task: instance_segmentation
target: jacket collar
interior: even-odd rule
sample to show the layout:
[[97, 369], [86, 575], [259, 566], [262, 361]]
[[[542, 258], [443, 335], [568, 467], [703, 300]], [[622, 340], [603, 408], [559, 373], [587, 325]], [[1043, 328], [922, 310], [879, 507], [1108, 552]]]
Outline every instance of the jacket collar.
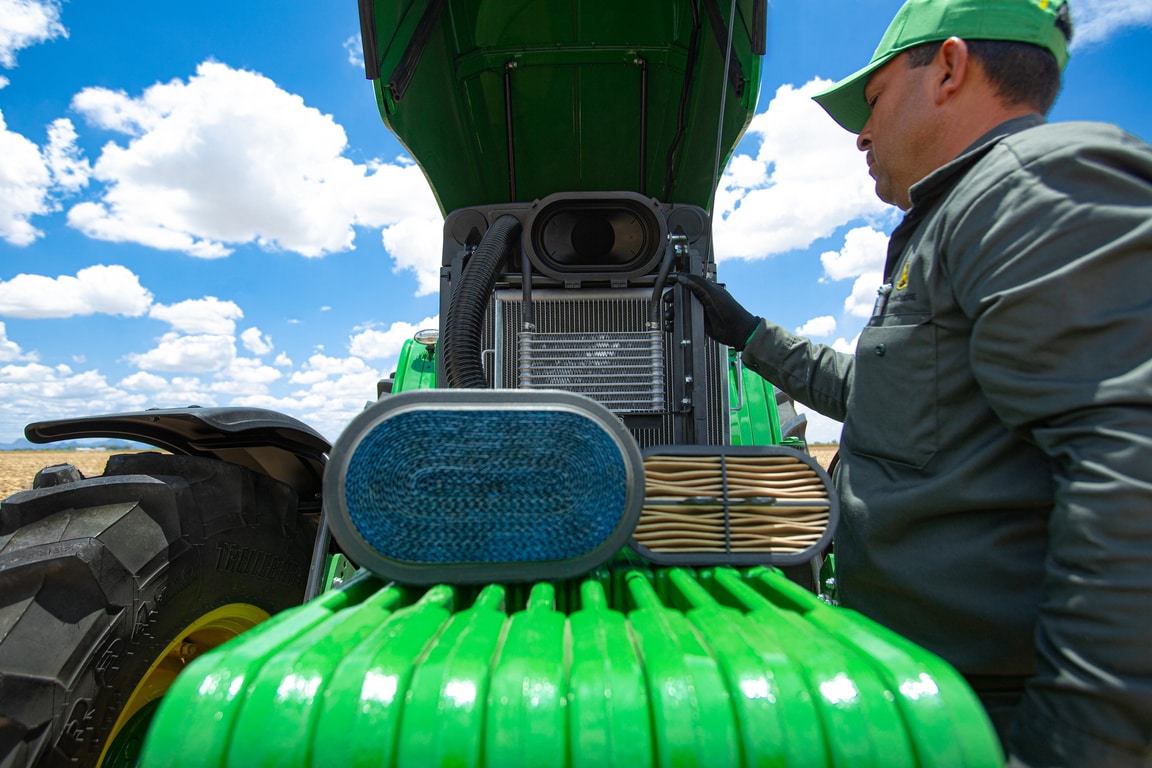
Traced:
[[943, 192], [953, 184], [1002, 139], [1013, 134], [1044, 124], [1046, 119], [1041, 115], [1031, 114], [1009, 120], [997, 126], [980, 137], [959, 154], [956, 158], [929, 174], [910, 188], [909, 194], [912, 205], [909, 213], [920, 207], [930, 206]]
[[1005, 137], [1046, 123], [1044, 116], [1033, 114], [1012, 119], [997, 126], [980, 137], [955, 158], [926, 176], [910, 188], [909, 195], [912, 205], [890, 237], [885, 269], [885, 282], [891, 282], [894, 269], [905, 246], [919, 224], [931, 210], [971, 168]]

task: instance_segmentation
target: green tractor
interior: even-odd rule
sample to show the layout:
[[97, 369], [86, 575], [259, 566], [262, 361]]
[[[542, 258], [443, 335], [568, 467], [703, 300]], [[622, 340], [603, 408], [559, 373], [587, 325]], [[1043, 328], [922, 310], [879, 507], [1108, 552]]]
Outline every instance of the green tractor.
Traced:
[[831, 479], [806, 452], [803, 419], [789, 398], [741, 367], [739, 355], [706, 338], [702, 309], [675, 277], [684, 272], [716, 279], [710, 212], [718, 174], [755, 111], [766, 28], [766, 0], [574, 0], [359, 0], [365, 62], [383, 120], [423, 168], [445, 213], [439, 330], [423, 331], [405, 345], [396, 370], [335, 444], [283, 413], [243, 408], [162, 409], [31, 424], [25, 432], [34, 443], [89, 437], [129, 438], [163, 450], [112, 457], [101, 477], [85, 478], [68, 465], [48, 468], [0, 507], [0, 765], [784, 766], [999, 765], [1003, 757], [983, 710], [958, 673], [939, 659], [851, 611], [836, 607], [828, 555], [838, 512]]

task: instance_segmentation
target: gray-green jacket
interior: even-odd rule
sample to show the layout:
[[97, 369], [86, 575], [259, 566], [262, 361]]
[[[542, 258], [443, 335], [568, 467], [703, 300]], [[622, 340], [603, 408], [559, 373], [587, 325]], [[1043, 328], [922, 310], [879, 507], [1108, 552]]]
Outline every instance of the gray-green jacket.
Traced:
[[1111, 126], [1085, 123], [1048, 124], [1031, 116], [1005, 123], [911, 189], [912, 208], [891, 236], [885, 275], [893, 288], [861, 334], [854, 357], [811, 343], [769, 323], [762, 324], [743, 352], [745, 363], [798, 400], [844, 423], [838, 481], [843, 516], [835, 544], [841, 601], [934, 651], [981, 684], [1010, 686], [1030, 676], [1009, 740], [1013, 752], [1026, 761], [1046, 765], [1151, 765], [1152, 746], [1152, 148]]

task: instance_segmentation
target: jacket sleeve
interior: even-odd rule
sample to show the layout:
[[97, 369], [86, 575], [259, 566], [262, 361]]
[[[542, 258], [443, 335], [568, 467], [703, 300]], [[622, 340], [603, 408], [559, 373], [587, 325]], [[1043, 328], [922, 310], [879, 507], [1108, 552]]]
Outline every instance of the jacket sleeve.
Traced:
[[835, 420], [844, 421], [854, 368], [854, 357], [795, 335], [781, 327], [763, 320], [749, 340], [743, 352], [743, 363], [798, 401]]
[[1049, 523], [1043, 599], [1035, 632], [1036, 670], [1008, 738], [1015, 758], [1031, 765], [1146, 765], [1152, 750], [1152, 366], [1152, 149], [1122, 134], [1119, 139], [1067, 150], [1058, 144], [1027, 159], [1007, 154], [1015, 165], [982, 187], [983, 193], [961, 203], [945, 256], [959, 300], [974, 323], [970, 349], [973, 371], [984, 396], [1005, 425], [1042, 449], [1052, 465], [1054, 504]]

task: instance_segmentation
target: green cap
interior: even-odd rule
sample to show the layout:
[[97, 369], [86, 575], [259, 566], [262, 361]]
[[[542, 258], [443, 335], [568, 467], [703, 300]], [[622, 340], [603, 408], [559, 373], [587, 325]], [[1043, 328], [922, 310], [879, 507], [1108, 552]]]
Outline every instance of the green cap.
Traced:
[[1071, 27], [1067, 0], [906, 0], [888, 28], [868, 65], [813, 97], [841, 126], [854, 133], [862, 130], [871, 112], [864, 95], [865, 86], [873, 73], [901, 52], [924, 43], [941, 41], [953, 36], [969, 40], [996, 40], [1022, 42], [1036, 45], [1052, 53], [1062, 71], [1068, 60], [1068, 39]]

